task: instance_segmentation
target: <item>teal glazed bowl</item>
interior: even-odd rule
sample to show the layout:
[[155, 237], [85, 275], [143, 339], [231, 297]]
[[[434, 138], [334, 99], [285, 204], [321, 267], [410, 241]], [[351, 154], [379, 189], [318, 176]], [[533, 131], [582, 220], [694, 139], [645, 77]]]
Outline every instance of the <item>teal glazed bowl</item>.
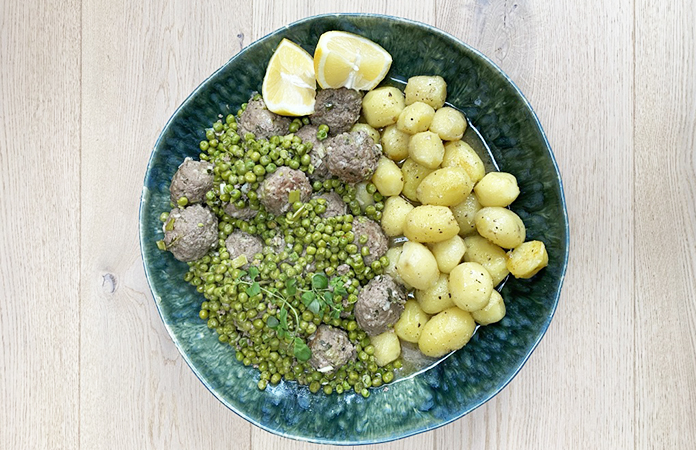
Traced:
[[[427, 431], [455, 421], [492, 398], [513, 379], [544, 335], [556, 309], [567, 263], [569, 240], [567, 215], [559, 171], [536, 114], [513, 82], [485, 56], [455, 38], [431, 26], [395, 17], [355, 14], [333, 14], [307, 18], [276, 31], [246, 47], [200, 85], [175, 112], [158, 138], [147, 167], [140, 207], [140, 242], [145, 271], [158, 309], [165, 326], [186, 362], [210, 392], [231, 410], [257, 426], [281, 436], [318, 443], [346, 445], [386, 442]], [[282, 38], [288, 38], [312, 53], [320, 35], [329, 30], [346, 30], [366, 37], [382, 45], [394, 57], [388, 79], [403, 81], [414, 75], [440, 74], [448, 83], [448, 102], [462, 110], [487, 143], [500, 169], [516, 175], [522, 193], [511, 207], [526, 223], [528, 240], [539, 239], [546, 243], [550, 265], [530, 280], [509, 279], [502, 290], [508, 313], [500, 323], [480, 328], [465, 348], [453, 353], [432, 368], [373, 390], [367, 399], [353, 393], [341, 395], [317, 395], [291, 381], [258, 391], [259, 372], [236, 361], [232, 347], [218, 343], [217, 335], [197, 316], [204, 297], [182, 279], [189, 266], [157, 248], [156, 241], [162, 238], [160, 213], [169, 209], [169, 182], [184, 157], [198, 158], [198, 142], [204, 138], [204, 131], [222, 114], [233, 113], [261, 86], [267, 63]]]

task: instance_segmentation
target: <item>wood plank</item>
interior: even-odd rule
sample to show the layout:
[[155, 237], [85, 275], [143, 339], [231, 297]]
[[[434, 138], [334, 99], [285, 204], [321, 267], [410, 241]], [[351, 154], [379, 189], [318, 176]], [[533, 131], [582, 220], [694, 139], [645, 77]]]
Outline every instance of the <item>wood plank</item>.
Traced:
[[193, 89], [241, 48], [241, 42], [251, 29], [251, 16], [248, 10], [223, 1], [199, 6], [195, 3], [158, 1], [117, 3], [100, 0], [84, 1], [83, 48], [83, 111], [82, 200], [83, 210], [82, 233], [90, 238], [82, 241], [82, 326], [80, 444], [83, 449], [120, 448], [215, 448], [226, 436], [239, 449], [249, 449], [249, 424], [228, 410], [209, 393], [181, 358], [163, 326], [144, 277], [138, 242], [138, 201], [149, 155], [159, 133], [172, 113]]
[[57, 449], [74, 448], [78, 445], [79, 328], [79, 253], [80, 231], [79, 179], [80, 165], [80, 4], [76, 0], [41, 2], [0, 2], [0, 196], [3, 200], [0, 219], [0, 370], [0, 449]]
[[636, 449], [689, 448], [696, 442], [696, 279], [696, 161], [693, 154], [696, 143], [696, 32], [693, 25], [696, 20], [696, 12], [693, 2], [686, 0], [664, 3], [637, 0], [636, 5], [635, 102], [635, 172], [636, 212], [635, 227], [636, 277]]
[[632, 65], [632, 2], [542, 2], [522, 1], [476, 2], [440, 1], [438, 23], [484, 53], [504, 70], [523, 91], [535, 109], [555, 153], [563, 177], [571, 227], [571, 245], [569, 269], [556, 315], [544, 340], [516, 379], [495, 399], [463, 419], [437, 432], [437, 448], [633, 448], [633, 361], [633, 269]]

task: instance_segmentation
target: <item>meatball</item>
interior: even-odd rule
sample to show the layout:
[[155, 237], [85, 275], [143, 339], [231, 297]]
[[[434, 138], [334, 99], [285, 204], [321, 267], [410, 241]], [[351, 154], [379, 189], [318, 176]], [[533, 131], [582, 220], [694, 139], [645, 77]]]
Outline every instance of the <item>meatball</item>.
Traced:
[[338, 89], [327, 89], [321, 90], [316, 94], [315, 111], [310, 117], [312, 125], [317, 125], [326, 124], [329, 128], [330, 135], [334, 136], [348, 131], [357, 121], [360, 115], [362, 104], [362, 94], [358, 91], [346, 88], [340, 88]]
[[205, 161], [195, 161], [190, 158], [186, 158], [172, 178], [170, 186], [170, 197], [172, 202], [176, 204], [181, 197], [186, 197], [189, 204], [200, 203], [204, 201], [206, 193], [213, 188], [214, 179], [213, 170], [213, 165]]
[[397, 322], [403, 311], [406, 300], [406, 294], [389, 275], [379, 275], [371, 280], [360, 292], [356, 303], [353, 310], [357, 323], [368, 335], [373, 336], [386, 332], [393, 325]]
[[244, 254], [249, 262], [253, 260], [254, 256], [258, 253], [262, 253], [263, 249], [263, 243], [260, 238], [240, 230], [236, 230], [227, 237], [225, 244], [232, 260]]
[[[381, 227], [377, 222], [364, 217], [360, 217], [354, 220], [352, 230], [354, 234], [353, 244], [360, 246], [366, 246], [369, 250], [369, 254], [362, 257], [367, 266], [387, 253], [389, 242]], [[368, 238], [365, 244], [360, 244], [359, 238], [364, 235]]]
[[319, 215], [323, 218], [328, 218], [332, 217], [345, 215], [347, 211], [347, 205], [343, 200], [341, 196], [334, 192], [326, 192], [313, 196], [313, 198], [321, 198], [327, 201], [325, 204], [326, 208], [324, 212]]
[[337, 136], [326, 141], [325, 145], [327, 154], [325, 161], [329, 172], [333, 175], [348, 183], [357, 183], [361, 181], [369, 180], [372, 176], [377, 166], [381, 153], [380, 147], [374, 143], [373, 139], [367, 135], [364, 131], [344, 133]]
[[277, 216], [285, 213], [290, 210], [289, 194], [293, 191], [300, 191], [300, 202], [307, 202], [312, 192], [312, 188], [310, 183], [304, 172], [292, 169], [286, 166], [282, 166], [264, 180], [258, 191], [260, 201], [267, 211]]
[[238, 134], [242, 137], [248, 132], [252, 133], [258, 139], [267, 139], [275, 135], [284, 135], [288, 133], [291, 121], [289, 118], [278, 115], [268, 110], [262, 98], [259, 96], [256, 98], [252, 97], [248, 103], [246, 108], [238, 119]]
[[194, 261], [206, 255], [211, 248], [217, 243], [218, 235], [218, 219], [207, 207], [197, 204], [183, 209], [175, 209], [170, 212], [169, 218], [164, 225], [164, 244], [177, 260], [187, 262]]
[[355, 359], [356, 353], [355, 347], [350, 341], [346, 332], [340, 329], [325, 325], [320, 325], [314, 335], [310, 337], [308, 345], [312, 353], [309, 363], [313, 368], [323, 373], [335, 371], [345, 364], [349, 361]]
[[305, 143], [312, 143], [312, 148], [309, 153], [311, 159], [310, 163], [314, 167], [314, 171], [308, 175], [311, 180], [318, 180], [322, 181], [330, 177], [326, 164], [323, 162], [326, 155], [326, 151], [323, 142], [317, 138], [317, 126], [307, 125], [301, 128], [295, 135], [301, 139]]

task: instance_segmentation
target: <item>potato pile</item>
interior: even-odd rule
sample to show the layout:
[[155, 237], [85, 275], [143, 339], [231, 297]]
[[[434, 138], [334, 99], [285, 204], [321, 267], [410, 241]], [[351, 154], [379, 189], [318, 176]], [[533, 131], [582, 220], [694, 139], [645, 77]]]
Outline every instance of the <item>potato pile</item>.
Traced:
[[384, 365], [399, 357], [401, 350], [399, 340], [418, 344], [420, 351], [429, 357], [440, 357], [467, 344], [474, 332], [477, 324], [486, 325], [500, 321], [506, 313], [504, 300], [495, 288], [509, 273], [518, 278], [530, 278], [549, 263], [544, 243], [537, 241], [525, 242], [525, 225], [517, 214], [507, 208], [520, 194], [516, 179], [512, 174], [500, 172], [486, 173], [483, 162], [471, 146], [461, 140], [468, 123], [461, 112], [445, 105], [447, 85], [440, 76], [417, 76], [409, 79], [404, 92], [394, 87], [381, 87], [367, 93], [363, 100], [363, 116], [366, 123], [357, 124], [355, 129], [365, 131], [381, 144], [384, 153], [371, 181], [386, 199], [381, 221], [384, 232], [391, 237], [405, 236], [409, 241], [388, 250], [390, 265], [385, 271], [413, 292], [413, 298], [407, 301], [405, 310], [393, 329], [373, 340], [377, 361]]

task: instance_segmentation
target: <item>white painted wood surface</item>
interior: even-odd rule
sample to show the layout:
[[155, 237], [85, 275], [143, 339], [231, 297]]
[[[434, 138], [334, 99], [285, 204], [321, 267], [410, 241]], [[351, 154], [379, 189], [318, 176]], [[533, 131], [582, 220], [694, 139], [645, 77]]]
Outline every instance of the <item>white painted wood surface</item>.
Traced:
[[229, 2], [61, 0], [15, 2], [0, 1], [0, 367], [0, 449], [58, 449], [231, 448], [239, 450], [329, 448], [282, 439], [246, 423], [212, 397], [184, 363], [165, 331], [148, 290], [140, 259], [137, 226], [139, 196], [149, 152], [169, 115], [198, 84], [244, 46], [279, 27], [309, 15], [341, 11], [382, 13], [407, 17], [439, 27], [481, 50], [510, 75], [529, 99], [544, 126], [562, 172], [571, 223], [571, 259], [559, 308], [547, 335], [519, 375], [501, 394], [469, 415], [443, 428], [393, 443], [363, 447], [385, 449], [684, 449], [696, 446], [696, 32], [696, 6], [689, 0], [654, 2], [644, 0], [590, 1], [472, 0], [370, 1], [248, 1]]

